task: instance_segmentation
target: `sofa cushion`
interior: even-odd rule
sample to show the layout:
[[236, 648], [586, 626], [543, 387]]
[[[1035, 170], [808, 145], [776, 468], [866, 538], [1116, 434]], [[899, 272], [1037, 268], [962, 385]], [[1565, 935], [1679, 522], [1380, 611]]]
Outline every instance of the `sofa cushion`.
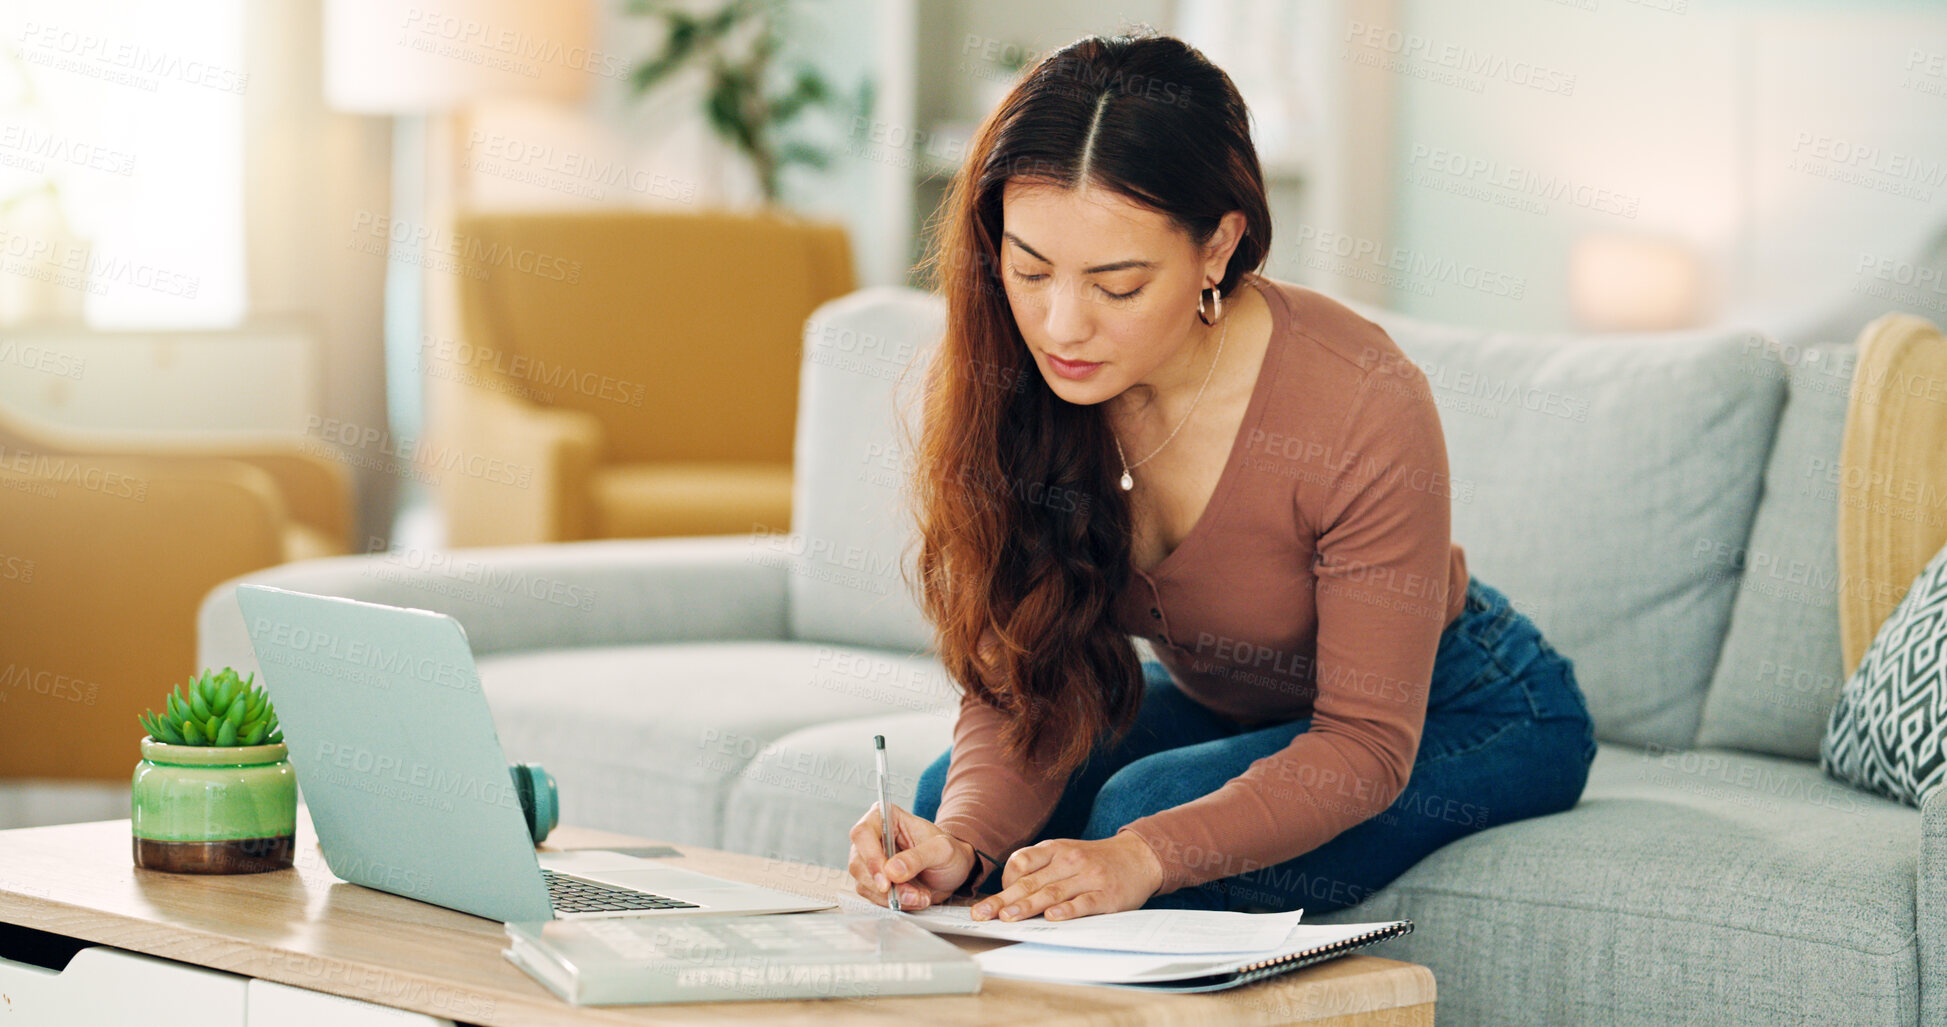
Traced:
[[1715, 331], [1598, 335], [1506, 333], [1432, 324], [1354, 302], [1353, 309], [1379, 324], [1426, 374], [1439, 407], [1455, 486], [1451, 532], [1466, 552], [1470, 572], [1504, 592], [1573, 662], [1601, 740], [1683, 747], [1691, 744], [1730, 616], [1737, 581], [1697, 556], [1701, 548], [1734, 552], [1745, 546], [1785, 388], [1774, 357], [1756, 332]]
[[914, 651], [930, 648], [933, 637], [902, 571], [917, 534], [905, 498], [904, 477], [911, 466], [896, 419], [902, 402], [915, 435], [919, 426], [916, 398], [921, 365], [944, 329], [944, 305], [937, 296], [912, 288], [883, 286], [863, 289], [820, 306], [805, 323], [795, 461], [792, 537], [772, 540], [775, 556], [797, 561], [790, 582], [790, 629], [793, 637]]
[[1914, 917], [1920, 813], [1833, 781], [1810, 763], [1717, 750], [1672, 751], [1602, 744], [1579, 806], [1562, 813], [1501, 825], [1443, 846], [1363, 904], [1306, 919], [1338, 923], [1410, 918], [1414, 934], [1372, 947], [1371, 954], [1426, 964], [1441, 982], [1441, 1022], [1515, 1024], [1709, 1022], [1715, 1024], [1839, 1023], [1910, 1024], [1918, 1019], [1919, 984]]
[[[734, 851], [842, 869], [848, 854], [847, 830], [877, 798], [870, 738], [876, 734], [886, 735], [892, 802], [911, 810], [920, 773], [949, 748], [959, 706], [956, 692], [949, 692], [944, 670], [936, 661], [926, 665], [927, 686], [902, 690], [902, 700], [913, 712], [884, 714], [811, 726], [780, 738], [750, 763], [730, 789], [724, 818], [723, 847]], [[1155, 659], [1148, 640], [1137, 635], [1133, 641], [1140, 661]]]
[[1892, 613], [1886, 618], [1858, 666], [1843, 686], [1820, 750], [1820, 767], [1839, 779], [1918, 808], [1924, 795], [1947, 782], [1947, 546], [1943, 546], [1923, 569]]
[[1700, 546], [1692, 557], [1738, 582], [1729, 629], [1710, 684], [1697, 740], [1698, 746], [1727, 747], [1809, 760], [1816, 758], [1829, 716], [1844, 678], [1838, 615], [1837, 524], [1841, 446], [1857, 347], [1847, 344], [1782, 349], [1778, 373], [1789, 374], [1788, 395], [1764, 474], [1764, 485], [1747, 546], [1740, 552]]
[[886, 736], [890, 798], [895, 805], [911, 810], [920, 774], [949, 747], [959, 704], [951, 702], [923, 711], [882, 714], [807, 727], [781, 737], [760, 752], [731, 785], [724, 814], [723, 847], [732, 851], [832, 868], [845, 868], [849, 853], [848, 830], [877, 800], [873, 735]]
[[479, 659], [482, 684], [508, 761], [540, 761], [560, 783], [561, 822], [692, 844], [719, 846], [725, 794], [753, 759], [779, 738], [813, 724], [954, 703], [937, 660], [824, 644], [752, 641], [573, 648], [507, 653]]

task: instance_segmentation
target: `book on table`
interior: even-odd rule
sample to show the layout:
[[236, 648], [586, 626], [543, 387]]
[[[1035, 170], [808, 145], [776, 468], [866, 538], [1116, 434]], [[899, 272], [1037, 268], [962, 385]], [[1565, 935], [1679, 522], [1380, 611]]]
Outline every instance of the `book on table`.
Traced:
[[981, 968], [971, 956], [947, 940], [899, 918], [835, 913], [801, 913], [769, 916], [627, 917], [601, 919], [506, 922], [508, 945], [501, 954], [570, 1004], [589, 1005], [970, 993], [980, 990]]

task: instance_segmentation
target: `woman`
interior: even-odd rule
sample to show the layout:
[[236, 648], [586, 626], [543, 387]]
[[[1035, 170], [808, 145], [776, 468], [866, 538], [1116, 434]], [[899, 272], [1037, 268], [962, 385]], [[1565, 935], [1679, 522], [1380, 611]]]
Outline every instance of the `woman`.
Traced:
[[[921, 778], [914, 811], [894, 810], [897, 857], [885, 859], [876, 805], [853, 827], [850, 867], [860, 894], [882, 905], [895, 885], [907, 910], [980, 889], [974, 918], [1073, 917], [1149, 906], [1323, 912], [1355, 904], [1449, 841], [1492, 825], [1567, 809], [1578, 801], [1596, 745], [1571, 665], [1500, 592], [1473, 578], [1452, 541], [1445, 443], [1428, 381], [1380, 328], [1320, 293], [1258, 276], [1272, 228], [1244, 104], [1226, 75], [1176, 38], [1082, 38], [1033, 67], [982, 127], [947, 199], [930, 265], [947, 302], [947, 331], [927, 371], [923, 437], [915, 448], [921, 601], [947, 671], [965, 688], [951, 746]], [[1158, 659], [1141, 663], [1130, 635], [1147, 637]]]

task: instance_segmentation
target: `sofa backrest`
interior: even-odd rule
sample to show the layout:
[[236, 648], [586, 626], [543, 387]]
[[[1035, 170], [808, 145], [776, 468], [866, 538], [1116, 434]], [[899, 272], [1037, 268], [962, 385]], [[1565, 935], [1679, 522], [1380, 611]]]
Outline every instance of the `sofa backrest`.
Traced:
[[[1745, 550], [1785, 392], [1783, 364], [1760, 333], [1727, 331], [1591, 336], [1491, 332], [1442, 326], [1348, 302], [1387, 331], [1426, 374], [1440, 408], [1455, 486], [1452, 524], [1474, 574], [1508, 594], [1560, 651], [1572, 658], [1602, 739], [1681, 748], [1692, 744], [1737, 591], [1735, 555]], [[877, 287], [819, 306], [805, 326], [792, 535], [769, 543], [800, 557], [790, 585], [790, 628], [796, 637], [918, 651], [930, 647], [932, 637], [901, 571], [910, 567], [912, 527], [904, 482], [910, 469], [892, 418], [917, 415], [918, 366], [944, 330], [940, 299], [910, 288]]]
[[903, 402], [916, 439], [921, 364], [944, 330], [944, 304], [937, 296], [913, 288], [882, 286], [863, 289], [820, 305], [804, 324], [790, 536], [758, 540], [758, 544], [796, 557], [789, 585], [789, 631], [799, 638], [918, 652], [931, 649], [931, 633], [908, 583], [916, 535], [907, 498], [906, 478], [912, 466], [895, 421]]
[[1735, 554], [1708, 553], [1712, 561], [1741, 568], [1729, 630], [1711, 681], [1697, 742], [1814, 761], [1844, 678], [1838, 605], [1841, 589], [1861, 587], [1839, 577], [1837, 536], [1841, 451], [1857, 345], [1844, 343], [1804, 347], [1785, 345], [1780, 351], [1779, 374], [1789, 374], [1787, 399], [1765, 469], [1763, 491], [1746, 548]]
[[1382, 327], [1425, 372], [1440, 410], [1454, 484], [1453, 537], [1465, 548], [1470, 573], [1503, 592], [1573, 664], [1600, 739], [1638, 745], [1691, 746], [1730, 617], [1739, 579], [1727, 556], [1744, 550], [1758, 499], [1763, 471], [1786, 391], [1779, 363], [1760, 332], [1696, 331], [1639, 334], [1509, 333], [1434, 324], [1363, 304], [1347, 304]]

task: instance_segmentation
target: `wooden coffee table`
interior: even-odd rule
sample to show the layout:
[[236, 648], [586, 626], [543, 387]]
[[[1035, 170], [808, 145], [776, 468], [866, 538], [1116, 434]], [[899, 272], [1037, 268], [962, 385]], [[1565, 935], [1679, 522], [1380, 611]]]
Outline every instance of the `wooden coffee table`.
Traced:
[[[1435, 981], [1426, 967], [1356, 953], [1222, 993], [1168, 996], [1113, 988], [1046, 984], [987, 977], [977, 995], [588, 1007], [567, 1005], [500, 955], [506, 933], [498, 922], [342, 882], [327, 870], [307, 816], [300, 813], [296, 865], [292, 869], [236, 876], [176, 875], [134, 867], [128, 819], [0, 831], [0, 922], [50, 934], [6, 930], [11, 943], [98, 944], [89, 972], [100, 975], [119, 957], [151, 974], [175, 972], [234, 984], [238, 995], [249, 994], [247, 1011], [229, 1019], [216, 1000], [193, 1019], [198, 1024], [268, 1025], [268, 1008], [294, 1009], [293, 999], [326, 1003], [333, 1024], [500, 1025], [846, 1023], [941, 1027], [983, 1024], [1203, 1024], [1431, 1025], [1434, 1019]], [[685, 862], [704, 872], [833, 899], [853, 886], [843, 871], [677, 844]], [[607, 832], [562, 827], [543, 849], [651, 845], [657, 842]], [[26, 989], [16, 988], [8, 1011], [34, 1023]], [[0, 992], [8, 992], [6, 974], [31, 974], [21, 963], [0, 960]], [[46, 993], [61, 982], [43, 971], [27, 983]], [[155, 1009], [153, 990], [132, 998], [131, 1009]], [[999, 943], [981, 939], [953, 938], [971, 952]]]

